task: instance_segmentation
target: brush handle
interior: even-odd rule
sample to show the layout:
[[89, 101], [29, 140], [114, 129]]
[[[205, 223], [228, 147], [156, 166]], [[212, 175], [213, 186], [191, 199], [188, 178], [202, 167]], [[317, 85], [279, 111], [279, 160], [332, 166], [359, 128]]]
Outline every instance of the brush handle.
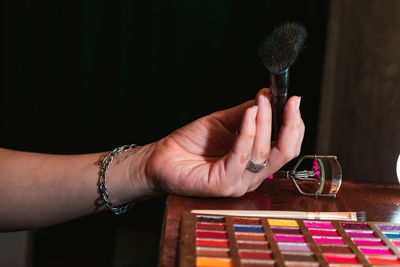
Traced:
[[280, 211], [258, 210], [191, 210], [191, 213], [207, 215], [217, 215], [240, 216], [259, 217], [282, 218], [302, 219], [319, 220], [336, 220], [357, 221], [357, 212], [314, 212], [292, 211]]
[[271, 95], [272, 117], [272, 140], [277, 140], [278, 138], [280, 126], [282, 125], [283, 119], [283, 115], [284, 107], [287, 101], [287, 92], [289, 81], [289, 69], [287, 69], [282, 72], [278, 74], [270, 73], [270, 85]]
[[281, 96], [283, 97], [272, 97], [272, 103], [271, 101], [272, 109], [272, 117], [273, 115], [272, 122], [272, 134], [273, 132], [272, 138], [273, 140], [277, 140], [278, 138], [280, 126], [282, 125], [283, 119], [283, 111], [287, 101], [287, 97], [285, 96]]

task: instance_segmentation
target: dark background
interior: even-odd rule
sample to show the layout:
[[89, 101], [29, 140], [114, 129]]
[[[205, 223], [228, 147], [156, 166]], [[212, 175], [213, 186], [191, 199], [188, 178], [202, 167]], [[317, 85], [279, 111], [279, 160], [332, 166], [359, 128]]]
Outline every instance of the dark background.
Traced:
[[[13, 1], [2, 1], [1, 52], [0, 147], [46, 153], [70, 154], [106, 151], [123, 144], [144, 144], [158, 140], [172, 131], [201, 116], [239, 104], [255, 96], [259, 89], [266, 86], [267, 73], [258, 56], [258, 48], [264, 37], [280, 24], [289, 21], [296, 21], [305, 25], [309, 33], [305, 49], [291, 69], [289, 94], [302, 96], [301, 112], [307, 129], [301, 154], [315, 154], [316, 138], [329, 1], [260, 1], [214, 1], [194, 0], [156, 1]], [[140, 204], [127, 215], [116, 217], [107, 212], [33, 232], [33, 266], [112, 266], [121, 254], [115, 248], [119, 243], [118, 234], [126, 230], [130, 233], [149, 233], [148, 243], [141, 241], [143, 252], [138, 255], [144, 259], [128, 266], [154, 266], [157, 261], [157, 249], [165, 197]]]

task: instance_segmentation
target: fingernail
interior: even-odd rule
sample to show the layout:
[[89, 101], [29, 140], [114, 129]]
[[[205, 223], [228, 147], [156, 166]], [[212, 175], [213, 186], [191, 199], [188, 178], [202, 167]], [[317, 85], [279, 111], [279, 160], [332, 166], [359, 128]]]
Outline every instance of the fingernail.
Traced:
[[267, 96], [266, 91], [263, 95], [262, 93], [262, 97], [265, 102], [265, 103], [269, 104], [270, 102], [268, 95]]
[[297, 111], [299, 111], [301, 102], [301, 97], [298, 97], [297, 101], [296, 110]]
[[257, 105], [253, 105], [252, 108], [252, 112], [251, 116], [252, 114], [252, 119], [255, 120], [258, 108], [258, 106]]

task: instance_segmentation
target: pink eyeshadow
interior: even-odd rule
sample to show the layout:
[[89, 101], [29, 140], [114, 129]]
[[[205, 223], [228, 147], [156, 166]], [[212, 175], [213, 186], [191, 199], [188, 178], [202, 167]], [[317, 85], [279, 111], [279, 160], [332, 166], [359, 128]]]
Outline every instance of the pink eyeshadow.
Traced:
[[300, 242], [304, 243], [305, 241], [304, 236], [300, 235], [292, 235], [276, 234], [274, 237], [276, 241], [291, 242]]
[[361, 245], [374, 246], [382, 246], [385, 244], [379, 239], [368, 239], [352, 238], [353, 242], [357, 245]]
[[317, 221], [304, 221], [304, 223], [307, 227], [316, 228], [335, 228], [331, 222]]
[[309, 228], [311, 229], [308, 229], [311, 235], [315, 235], [328, 236], [338, 236], [338, 234], [336, 230], [320, 229], [315, 229]]
[[344, 242], [342, 238], [340, 237], [329, 237], [317, 236], [313, 236], [314, 241], [317, 243], [323, 243], [340, 244], [344, 244]]
[[359, 247], [359, 249], [362, 253], [367, 254], [387, 255], [393, 255], [393, 252], [388, 248], [370, 247]]
[[358, 231], [350, 230], [346, 230], [347, 235], [351, 237], [367, 237], [372, 238], [377, 237], [375, 236], [373, 231]]
[[225, 232], [220, 232], [202, 231], [196, 231], [196, 237], [211, 238], [220, 238], [224, 239], [227, 238], [227, 233]]
[[394, 245], [396, 246], [400, 246], [400, 240], [391, 240]]

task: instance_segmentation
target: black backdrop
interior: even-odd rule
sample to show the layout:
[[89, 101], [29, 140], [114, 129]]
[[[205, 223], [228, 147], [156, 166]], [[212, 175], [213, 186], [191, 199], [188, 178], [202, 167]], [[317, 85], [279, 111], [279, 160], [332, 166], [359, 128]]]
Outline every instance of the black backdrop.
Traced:
[[[267, 74], [258, 56], [258, 48], [265, 35], [273, 30], [275, 26], [287, 21], [297, 21], [305, 25], [310, 35], [305, 49], [291, 70], [290, 93], [302, 96], [301, 110], [307, 128], [302, 153], [314, 153], [329, 2], [316, 0], [282, 1], [223, 1], [185, 0], [163, 1], [159, 0], [143, 1], [36, 1], [30, 0], [18, 1], [2, 0], [1, 55], [0, 146], [8, 148], [37, 152], [71, 154], [105, 151], [127, 143], [145, 144], [157, 140], [179, 127], [203, 115], [241, 103], [253, 97], [259, 89], [265, 86]], [[35, 266], [58, 265], [111, 266], [113, 252], [98, 258], [97, 254], [105, 248], [112, 251], [113, 229], [118, 226], [143, 228], [158, 233], [162, 216], [163, 198], [140, 204], [130, 215], [116, 218], [106, 213], [35, 231], [33, 261]], [[138, 223], [137, 218], [144, 215], [149, 216]], [[98, 231], [107, 228], [101, 238]], [[149, 266], [156, 261], [149, 258]]]

